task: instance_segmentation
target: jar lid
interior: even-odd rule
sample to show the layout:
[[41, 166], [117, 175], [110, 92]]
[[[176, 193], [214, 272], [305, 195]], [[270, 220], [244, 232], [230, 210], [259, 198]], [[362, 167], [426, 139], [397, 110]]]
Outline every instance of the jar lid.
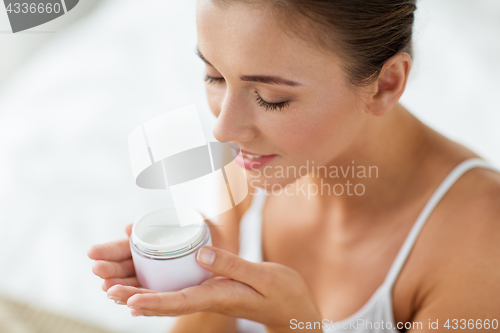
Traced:
[[[149, 213], [138, 219], [134, 224], [132, 229], [131, 240], [137, 247], [146, 253], [152, 254], [184, 252], [190, 249], [200, 242], [205, 230], [207, 227], [201, 214], [194, 210], [183, 208], [178, 208], [170, 207], [156, 210]], [[177, 215], [179, 210], [183, 214], [190, 215], [190, 220], [198, 222], [185, 226], [181, 227]]]

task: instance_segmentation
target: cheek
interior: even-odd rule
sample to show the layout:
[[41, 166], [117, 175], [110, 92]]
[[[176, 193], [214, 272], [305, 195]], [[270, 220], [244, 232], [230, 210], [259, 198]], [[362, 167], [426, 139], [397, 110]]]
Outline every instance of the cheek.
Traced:
[[275, 120], [278, 125], [269, 135], [278, 147], [285, 153], [287, 158], [298, 161], [309, 160], [313, 160], [319, 163], [325, 163], [341, 153], [353, 141], [357, 134], [361, 121], [357, 104], [352, 98], [327, 98], [317, 102], [309, 101], [303, 104], [308, 107], [305, 107], [301, 110], [295, 110], [289, 115], [280, 115], [283, 117], [279, 121]]

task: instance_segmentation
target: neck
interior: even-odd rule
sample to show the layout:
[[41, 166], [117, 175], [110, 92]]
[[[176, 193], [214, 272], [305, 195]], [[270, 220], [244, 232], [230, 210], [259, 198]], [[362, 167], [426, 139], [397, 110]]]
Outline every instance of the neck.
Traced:
[[410, 187], [425, 153], [426, 127], [398, 103], [390, 113], [385, 116], [372, 119], [363, 131], [363, 135], [348, 148], [345, 154], [336, 158], [323, 168], [314, 167], [312, 172], [301, 181], [315, 184], [319, 190], [318, 195], [314, 197], [315, 204], [322, 212], [335, 211], [336, 220], [347, 221], [364, 212], [375, 212], [381, 209], [386, 209], [398, 204], [403, 195]]

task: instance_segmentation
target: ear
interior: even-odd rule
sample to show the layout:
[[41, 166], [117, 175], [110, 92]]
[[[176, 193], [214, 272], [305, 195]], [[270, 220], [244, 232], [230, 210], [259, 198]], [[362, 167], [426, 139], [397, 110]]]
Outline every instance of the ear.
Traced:
[[397, 104], [405, 89], [412, 63], [411, 58], [408, 53], [398, 53], [387, 60], [384, 65], [377, 80], [372, 85], [371, 93], [367, 103], [368, 108], [365, 111], [375, 116], [383, 116], [393, 109], [393, 107]]

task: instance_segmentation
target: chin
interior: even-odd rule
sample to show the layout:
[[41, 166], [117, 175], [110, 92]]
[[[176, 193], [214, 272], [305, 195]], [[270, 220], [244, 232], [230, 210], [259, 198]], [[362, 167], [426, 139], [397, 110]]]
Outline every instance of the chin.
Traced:
[[287, 178], [283, 177], [265, 177], [264, 175], [256, 176], [258, 175], [250, 173], [247, 174], [247, 178], [250, 188], [259, 188], [264, 189], [269, 192], [278, 193], [283, 192], [286, 186], [295, 183], [298, 178], [294, 178], [290, 177]]

